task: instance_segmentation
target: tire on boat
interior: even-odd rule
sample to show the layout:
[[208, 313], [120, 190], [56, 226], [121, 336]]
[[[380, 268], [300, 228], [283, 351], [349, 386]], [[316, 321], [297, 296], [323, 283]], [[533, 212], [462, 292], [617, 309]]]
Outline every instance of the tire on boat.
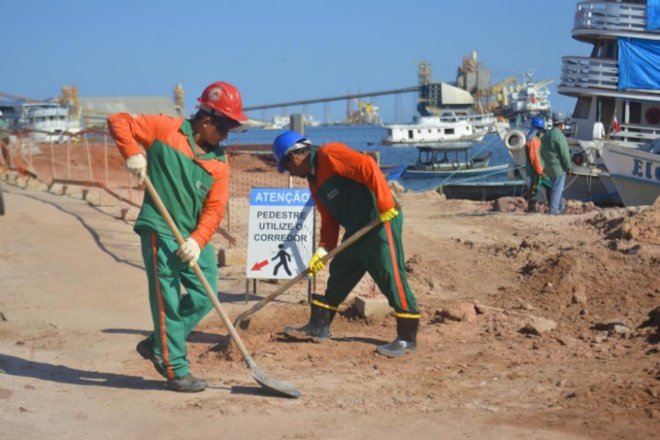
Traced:
[[509, 130], [506, 134], [503, 140], [505, 146], [508, 150], [513, 151], [521, 150], [525, 146], [526, 142], [526, 136], [522, 131], [518, 130]]

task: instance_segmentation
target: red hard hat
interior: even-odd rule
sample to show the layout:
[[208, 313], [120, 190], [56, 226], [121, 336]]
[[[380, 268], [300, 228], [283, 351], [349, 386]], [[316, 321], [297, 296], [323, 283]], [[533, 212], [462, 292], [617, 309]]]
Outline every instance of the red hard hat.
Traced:
[[202, 94], [198, 99], [200, 105], [200, 109], [214, 113], [223, 115], [239, 122], [245, 122], [249, 118], [242, 112], [242, 99], [240, 93], [237, 88], [226, 82], [218, 81], [211, 84], [205, 88]]

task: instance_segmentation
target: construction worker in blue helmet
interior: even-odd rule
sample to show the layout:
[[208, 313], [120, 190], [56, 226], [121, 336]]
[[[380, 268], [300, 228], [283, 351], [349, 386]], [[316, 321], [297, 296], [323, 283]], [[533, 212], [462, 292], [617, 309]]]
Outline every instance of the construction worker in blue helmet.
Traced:
[[402, 234], [403, 215], [383, 174], [371, 156], [355, 151], [343, 143], [331, 142], [315, 148], [304, 135], [293, 131], [288, 131], [279, 135], [274, 141], [272, 148], [280, 172], [288, 172], [293, 176], [306, 178], [317, 208], [321, 216], [320, 239], [317, 248], [307, 266], [312, 274], [316, 274], [326, 266], [321, 258], [338, 245], [340, 226], [344, 228], [344, 240], [375, 219], [379, 219], [383, 222], [338, 255], [329, 263], [329, 277], [324, 295], [312, 294], [310, 322], [300, 328], [286, 327], [283, 333], [289, 338], [296, 340], [324, 341], [331, 337], [330, 326], [338, 308], [365, 274], [369, 273], [388, 300], [396, 315], [397, 335], [395, 341], [377, 347], [377, 352], [388, 357], [396, 357], [415, 352], [417, 347], [416, 339], [420, 316], [414, 295], [406, 279]]
[[540, 156], [541, 137], [545, 131], [545, 121], [543, 117], [539, 116], [534, 116], [531, 121], [531, 128], [527, 135], [527, 139], [525, 147], [526, 161], [526, 169], [529, 179], [528, 197], [527, 198], [528, 205], [527, 212], [538, 212], [536, 205], [540, 188], [546, 190], [550, 188], [550, 182], [544, 172], [543, 162]]

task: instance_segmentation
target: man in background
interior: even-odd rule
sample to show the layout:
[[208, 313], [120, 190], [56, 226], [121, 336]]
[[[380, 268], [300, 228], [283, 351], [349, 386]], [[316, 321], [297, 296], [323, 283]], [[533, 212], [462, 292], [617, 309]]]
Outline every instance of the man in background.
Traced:
[[530, 131], [528, 132], [526, 146], [526, 170], [529, 177], [528, 205], [527, 212], [538, 212], [536, 204], [539, 196], [539, 188], [547, 190], [550, 186], [550, 182], [544, 172], [543, 162], [540, 156], [541, 138], [545, 131], [545, 120], [540, 115], [532, 118]]
[[545, 133], [541, 139], [541, 157], [543, 161], [545, 173], [550, 180], [549, 215], [560, 215], [564, 209], [563, 192], [567, 173], [571, 175], [571, 162], [570, 153], [567, 140], [563, 132], [565, 125], [565, 117], [560, 113], [554, 113], [552, 117], [553, 119], [553, 128]]

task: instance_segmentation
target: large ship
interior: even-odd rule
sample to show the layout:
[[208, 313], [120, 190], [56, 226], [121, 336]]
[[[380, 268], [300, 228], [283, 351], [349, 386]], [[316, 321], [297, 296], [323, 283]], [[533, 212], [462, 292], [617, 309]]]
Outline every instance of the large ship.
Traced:
[[9, 130], [16, 132], [24, 132], [28, 134], [28, 139], [34, 142], [57, 143], [62, 143], [67, 141], [71, 132], [79, 131], [79, 124], [69, 119], [69, 108], [54, 101], [32, 101], [17, 100], [0, 102], [0, 110]]

